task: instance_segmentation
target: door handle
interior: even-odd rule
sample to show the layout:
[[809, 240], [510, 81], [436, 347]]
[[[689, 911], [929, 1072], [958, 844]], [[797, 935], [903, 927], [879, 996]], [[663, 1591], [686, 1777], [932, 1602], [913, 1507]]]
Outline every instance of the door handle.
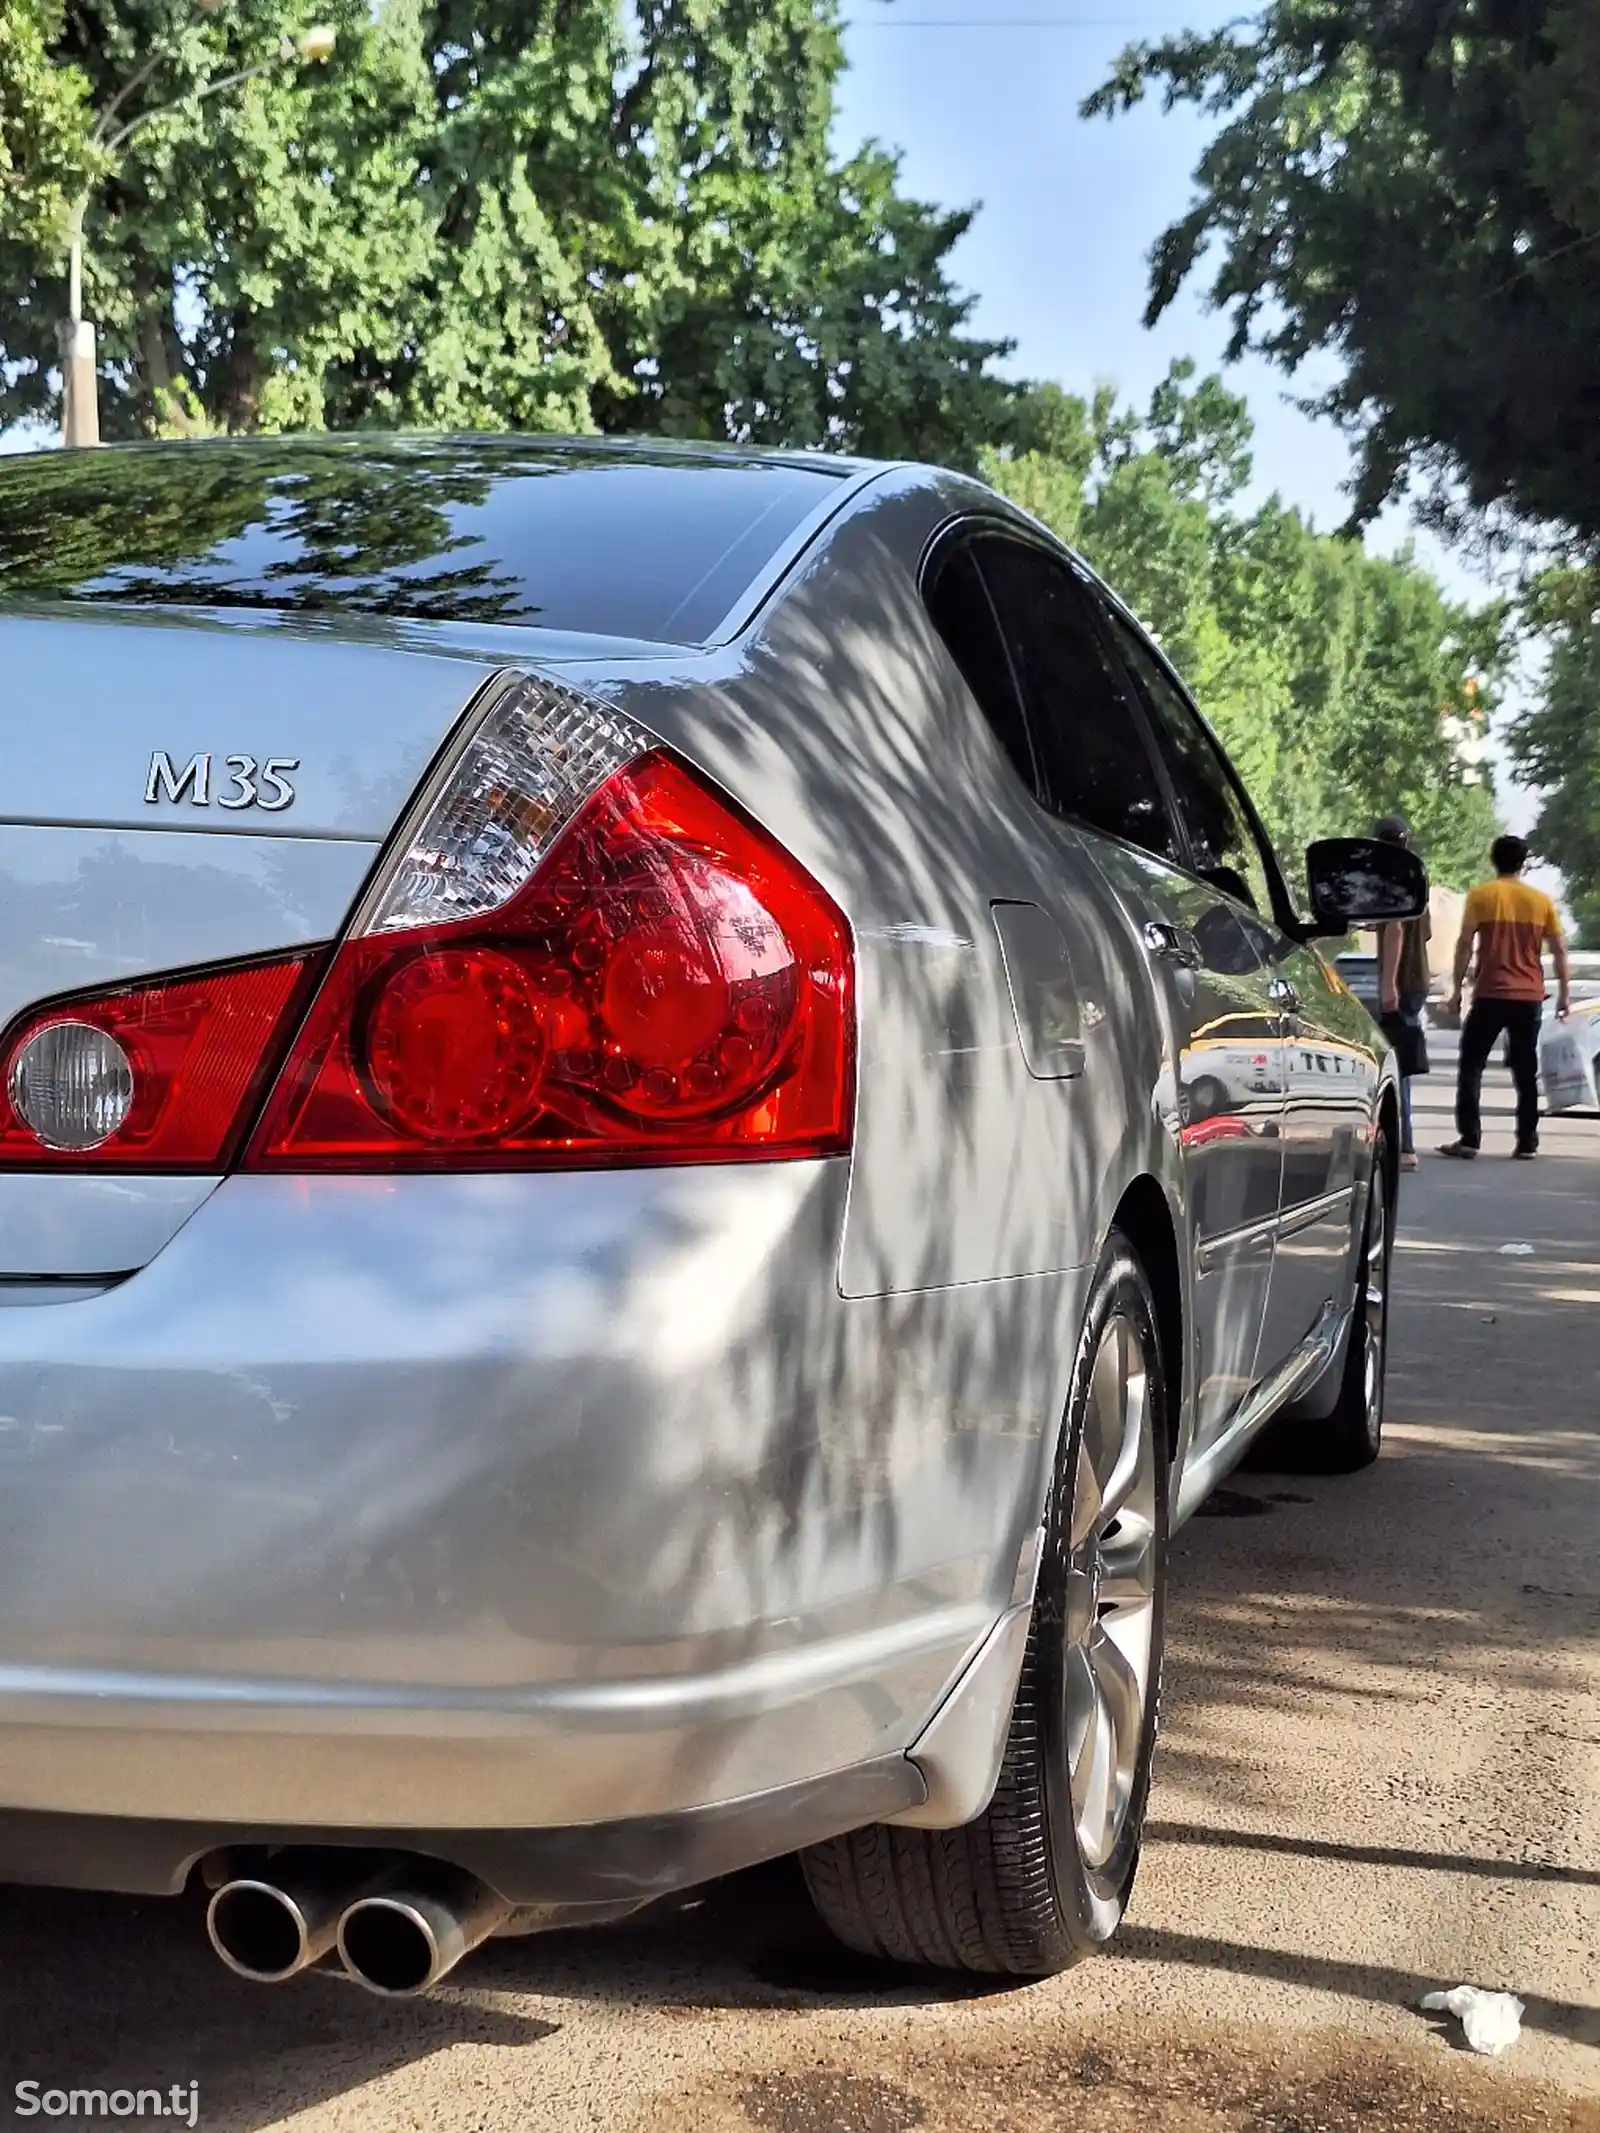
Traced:
[[1197, 969], [1201, 962], [1200, 952], [1192, 936], [1186, 930], [1167, 922], [1149, 921], [1143, 926], [1143, 939], [1147, 950], [1153, 957], [1185, 969]]
[[1287, 1013], [1297, 1012], [1300, 1006], [1298, 992], [1290, 981], [1281, 977], [1277, 977], [1272, 980], [1270, 988], [1271, 995], [1276, 1004]]

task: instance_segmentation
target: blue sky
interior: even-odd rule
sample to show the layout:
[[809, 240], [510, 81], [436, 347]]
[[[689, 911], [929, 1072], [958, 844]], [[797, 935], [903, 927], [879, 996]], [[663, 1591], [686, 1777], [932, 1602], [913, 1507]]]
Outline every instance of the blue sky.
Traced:
[[[1228, 324], [1187, 287], [1153, 332], [1142, 327], [1149, 247], [1192, 196], [1192, 172], [1210, 132], [1189, 106], [1164, 114], [1158, 98], [1115, 120], [1080, 121], [1077, 106], [1107, 75], [1118, 51], [1130, 41], [1187, 27], [1214, 28], [1242, 12], [1220, 0], [891, 0], [846, 0], [848, 71], [841, 85], [836, 133], [841, 149], [870, 136], [902, 153], [905, 190], [945, 206], [983, 204], [953, 259], [955, 277], [979, 297], [974, 326], [986, 336], [1016, 340], [1012, 370], [1085, 392], [1102, 379], [1142, 402], [1175, 356], [1192, 354], [1204, 369], [1221, 368]], [[1327, 529], [1341, 522], [1351, 453], [1335, 425], [1301, 414], [1291, 399], [1313, 393], [1332, 373], [1328, 366], [1293, 380], [1252, 357], [1223, 372], [1232, 388], [1246, 395], [1256, 424], [1254, 494], [1277, 492]], [[1404, 507], [1390, 509], [1369, 538], [1387, 550], [1409, 538], [1457, 597], [1485, 598], [1489, 589], [1459, 558], [1412, 528]], [[1535, 804], [1511, 786], [1503, 760], [1497, 772], [1503, 810], [1511, 826], [1526, 829]]]
[[[1149, 246], [1186, 204], [1207, 128], [1186, 106], [1168, 115], [1150, 103], [1117, 120], [1080, 121], [1077, 106], [1106, 76], [1120, 47], [1138, 36], [1223, 23], [1239, 9], [1208, 0], [1162, 11], [1157, 0], [852, 0], [847, 10], [849, 71], [842, 85], [837, 131], [841, 147], [870, 135], [903, 153], [905, 189], [945, 205], [982, 203], [982, 212], [953, 259], [957, 278], [980, 297], [975, 321], [984, 333], [1018, 342], [1012, 368], [1081, 389], [1108, 378], [1134, 399], [1144, 399], [1174, 356], [1192, 353], [1204, 368], [1220, 366], [1227, 326], [1188, 289], [1154, 331], [1142, 328]], [[1286, 403], [1283, 377], [1253, 359], [1237, 367], [1229, 382], [1247, 393], [1258, 428], [1259, 489], [1277, 487], [1327, 525], [1336, 522], [1349, 453], [1333, 426], [1308, 419]]]
[[[1192, 174], [1210, 128], [1189, 106], [1165, 114], [1156, 99], [1115, 120], [1080, 121], [1078, 104], [1105, 78], [1120, 47], [1139, 37], [1222, 24], [1240, 13], [1224, 0], [1191, 0], [1163, 9], [1160, 0], [850, 0], [846, 10], [849, 69], [841, 88], [836, 138], [843, 148], [869, 136], [902, 153], [905, 189], [943, 205], [983, 205], [953, 261], [956, 278], [979, 298], [975, 324], [985, 334], [1018, 342], [1011, 368], [1082, 390], [1105, 378], [1134, 400], [1143, 400], [1175, 356], [1192, 354], [1204, 368], [1221, 368], [1228, 325], [1188, 286], [1154, 331], [1142, 327], [1149, 248], [1192, 196]], [[1350, 451], [1334, 425], [1304, 416], [1291, 403], [1331, 375], [1329, 366], [1294, 380], [1251, 357], [1228, 371], [1229, 383], [1248, 397], [1256, 424], [1257, 493], [1278, 490], [1328, 528], [1340, 521]], [[1411, 533], [1403, 512], [1394, 512], [1377, 533], [1382, 545], [1393, 546]], [[1428, 554], [1464, 593], [1482, 588], [1432, 546]]]

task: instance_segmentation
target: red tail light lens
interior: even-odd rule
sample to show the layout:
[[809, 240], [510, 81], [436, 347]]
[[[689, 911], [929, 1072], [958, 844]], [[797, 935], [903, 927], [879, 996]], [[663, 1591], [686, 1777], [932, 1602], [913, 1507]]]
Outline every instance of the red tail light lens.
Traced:
[[400, 1131], [417, 1140], [492, 1141], [523, 1123], [536, 1101], [548, 1044], [537, 997], [524, 970], [515, 959], [491, 949], [446, 948], [402, 961], [378, 986], [367, 1010], [364, 1037], [365, 1084], [373, 1104]]
[[13, 1028], [0, 1046], [0, 1164], [7, 1168], [179, 1170], [204, 1173], [225, 1169], [262, 1089], [277, 1047], [315, 959], [300, 956], [115, 990], [35, 1012]]
[[339, 953], [275, 1087], [246, 1159], [248, 1169], [500, 1168], [803, 1156], [849, 1147], [853, 1021], [851, 949], [846, 921], [822, 889], [784, 852], [665, 754], [650, 753], [614, 775], [580, 807], [519, 893], [489, 915], [351, 940]]

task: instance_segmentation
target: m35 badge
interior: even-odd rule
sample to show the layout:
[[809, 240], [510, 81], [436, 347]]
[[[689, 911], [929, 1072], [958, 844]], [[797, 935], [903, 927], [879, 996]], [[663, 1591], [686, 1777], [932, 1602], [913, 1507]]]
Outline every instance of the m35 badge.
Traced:
[[298, 770], [301, 759], [279, 758], [258, 759], [242, 753], [214, 759], [210, 752], [194, 754], [180, 772], [167, 751], [152, 753], [144, 798], [147, 806], [188, 804], [198, 807], [216, 806], [229, 811], [256, 809], [265, 812], [281, 812], [292, 805], [296, 794], [287, 774]]

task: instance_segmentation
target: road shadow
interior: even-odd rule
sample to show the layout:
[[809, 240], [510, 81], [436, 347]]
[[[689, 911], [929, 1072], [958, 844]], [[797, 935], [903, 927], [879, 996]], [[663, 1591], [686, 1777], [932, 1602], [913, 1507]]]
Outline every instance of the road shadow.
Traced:
[[901, 1966], [861, 1957], [834, 1941], [811, 1907], [797, 1862], [785, 1858], [657, 1906], [618, 1926], [495, 1943], [485, 1950], [474, 1983], [513, 1992], [539, 1993], [592, 2006], [684, 2008], [787, 2008], [870, 2006], [935, 2007], [979, 2000], [1016, 1989], [1015, 1981]]
[[518, 2000], [603, 2010], [812, 2009], [955, 2003], [1010, 1989], [1004, 1981], [941, 1976], [868, 1962], [833, 1943], [809, 1907], [795, 1862], [781, 1861], [667, 1902], [620, 1926], [493, 1942], [471, 1957], [448, 1986], [421, 2000], [384, 2003], [325, 1966], [283, 1986], [257, 1987], [228, 1973], [207, 1947], [199, 1898], [128, 1899], [35, 1889], [0, 1891], [0, 1937], [25, 1955], [0, 1976], [0, 2097], [30, 2078], [48, 2087], [162, 2088], [198, 2082], [202, 2125], [211, 2133], [253, 2133], [463, 2044], [533, 2052], [560, 2020], [512, 2010]]
[[13, 1888], [0, 1891], [0, 1939], [12, 1954], [0, 1974], [0, 2097], [9, 2102], [17, 2082], [31, 2079], [50, 2087], [134, 2089], [198, 2083], [200, 2122], [210, 2133], [253, 2133], [465, 2042], [527, 2051], [557, 2025], [445, 1992], [422, 2001], [384, 2002], [365, 1993], [335, 1972], [319, 1970], [279, 1987], [256, 1987], [230, 1974], [208, 1950], [199, 1900], [137, 1899]]
[[[1280, 1982], [1367, 2001], [1383, 2007], [1416, 2007], [1423, 1992], [1435, 1989], [1438, 1981], [1424, 1974], [1377, 1964], [1336, 1961], [1296, 1952], [1290, 1953], [1198, 1935], [1128, 1926], [1113, 1945], [1110, 1958], [1119, 1962], [1153, 1962], [1191, 1966], [1229, 1976]], [[1523, 2026], [1528, 2029], [1587, 2046], [1600, 2045], [1600, 2010], [1520, 1992], [1524, 2003]]]
[[1265, 1854], [1407, 1870], [1434, 1871], [1505, 1881], [1523, 1880], [1570, 1887], [1600, 1887], [1600, 1870], [1531, 1861], [1496, 1859], [1397, 1847], [1341, 1843], [1287, 1836], [1276, 1833], [1154, 1820], [1145, 1824], [1147, 1842], [1200, 1846], [1208, 1849], [1260, 1852]]

